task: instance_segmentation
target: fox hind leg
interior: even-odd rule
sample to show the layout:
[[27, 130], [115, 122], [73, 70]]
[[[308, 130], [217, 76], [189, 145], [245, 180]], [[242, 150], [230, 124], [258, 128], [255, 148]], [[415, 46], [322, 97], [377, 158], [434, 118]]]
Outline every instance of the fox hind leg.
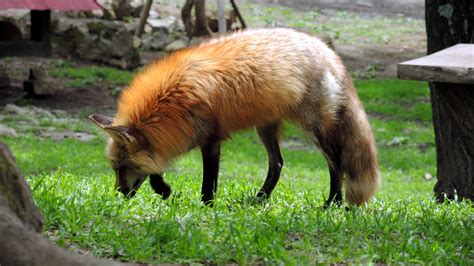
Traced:
[[339, 206], [342, 204], [342, 180], [341, 176], [339, 172], [330, 167], [330, 191], [329, 196], [324, 205], [324, 209], [332, 205], [333, 203]]
[[341, 170], [341, 152], [340, 145], [338, 145], [338, 140], [333, 136], [336, 136], [334, 129], [329, 131], [326, 128], [326, 134], [321, 134], [320, 130], [314, 130], [314, 135], [317, 141], [318, 145], [322, 151], [327, 161], [330, 175], [330, 190], [328, 198], [324, 204], [324, 208], [330, 207], [333, 203], [339, 206], [342, 204], [342, 178], [344, 173]]
[[268, 164], [269, 164], [267, 176], [264, 184], [257, 194], [257, 199], [263, 199], [268, 198], [274, 189], [279, 179], [284, 160], [281, 154], [279, 143], [279, 135], [281, 128], [281, 122], [277, 122], [269, 124], [262, 127], [257, 128], [257, 132], [264, 145], [267, 152], [268, 158]]

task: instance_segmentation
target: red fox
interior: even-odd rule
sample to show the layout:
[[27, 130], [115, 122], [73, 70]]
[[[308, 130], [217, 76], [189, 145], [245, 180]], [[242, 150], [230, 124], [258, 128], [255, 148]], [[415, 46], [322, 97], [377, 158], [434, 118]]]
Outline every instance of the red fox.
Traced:
[[351, 79], [339, 57], [319, 39], [290, 29], [261, 29], [243, 31], [208, 41], [197, 46], [178, 51], [150, 65], [135, 77], [128, 88], [121, 94], [115, 118], [92, 114], [89, 118], [110, 136], [106, 152], [116, 175], [116, 186], [124, 195], [132, 197], [149, 174], [153, 189], [165, 199], [169, 196], [171, 189], [163, 180], [161, 173], [169, 162], [178, 156], [196, 147], [201, 148], [203, 163], [202, 202], [211, 203], [217, 188], [220, 150], [220, 143], [236, 131], [254, 127], [267, 151], [269, 162], [268, 174], [263, 186], [256, 196], [260, 199], [269, 197], [276, 185], [283, 165], [283, 159], [279, 146], [280, 131], [284, 120], [298, 124], [322, 151], [328, 163], [330, 175], [330, 193], [325, 205], [342, 202], [341, 186], [344, 180], [346, 201], [354, 205], [363, 205], [375, 194], [380, 182], [375, 141], [365, 112], [357, 95]]

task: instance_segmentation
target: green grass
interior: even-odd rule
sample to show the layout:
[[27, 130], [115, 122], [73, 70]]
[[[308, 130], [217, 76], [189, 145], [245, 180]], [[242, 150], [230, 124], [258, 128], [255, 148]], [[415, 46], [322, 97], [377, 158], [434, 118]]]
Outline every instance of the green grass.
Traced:
[[397, 16], [390, 17], [378, 15], [374, 16], [363, 15], [347, 11], [339, 11], [327, 9], [322, 11], [314, 10], [300, 10], [288, 7], [284, 7], [279, 5], [261, 5], [247, 2], [240, 5], [242, 12], [245, 16], [246, 22], [253, 27], [290, 27], [302, 30], [312, 34], [327, 34], [340, 43], [345, 44], [360, 44], [364, 43], [377, 44], [403, 44], [412, 47], [419, 45], [412, 37], [415, 34], [424, 34], [424, 20]]
[[[285, 141], [290, 139], [303, 144], [303, 149], [283, 148], [285, 163], [281, 179], [269, 201], [261, 206], [253, 204], [251, 199], [263, 182], [267, 167], [265, 151], [253, 131], [240, 132], [223, 145], [219, 187], [214, 208], [205, 207], [199, 202], [202, 169], [199, 151], [193, 151], [177, 160], [164, 175], [174, 191], [169, 200], [163, 202], [146, 183], [132, 200], [127, 200], [113, 191], [114, 177], [104, 157], [104, 137], [91, 124], [88, 130], [100, 136], [92, 141], [83, 143], [75, 140], [56, 141], [41, 139], [26, 131], [21, 138], [3, 137], [4, 141], [10, 146], [33, 191], [36, 200], [46, 219], [44, 233], [61, 247], [89, 252], [96, 256], [135, 262], [158, 263], [249, 263], [303, 265], [319, 263], [362, 263], [468, 265], [474, 264], [474, 214], [471, 202], [436, 204], [431, 191], [437, 179], [424, 180], [425, 173], [435, 174], [435, 148], [428, 101], [429, 92], [426, 83], [392, 80], [369, 80], [356, 82], [361, 99], [367, 107], [378, 145], [383, 184], [374, 201], [366, 207], [346, 211], [342, 208], [332, 207], [327, 210], [320, 209], [329, 190], [329, 179], [326, 164], [320, 153], [305, 141], [302, 133], [294, 126], [286, 125]], [[399, 145], [387, 145], [395, 136], [404, 139]], [[72, 121], [83, 128], [85, 121]]]
[[133, 73], [128, 71], [120, 70], [111, 67], [99, 66], [76, 66], [69, 62], [65, 62], [61, 60], [61, 61], [57, 63], [55, 68], [50, 72], [50, 75], [55, 78], [68, 78], [68, 86], [75, 88], [84, 88], [93, 86], [97, 86], [101, 81], [105, 81], [113, 85], [124, 85], [129, 83], [133, 77]]

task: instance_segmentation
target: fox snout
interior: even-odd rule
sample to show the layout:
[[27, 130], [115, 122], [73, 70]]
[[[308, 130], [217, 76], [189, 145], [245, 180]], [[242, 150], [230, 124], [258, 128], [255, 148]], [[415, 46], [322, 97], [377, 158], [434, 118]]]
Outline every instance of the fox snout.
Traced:
[[[154, 191], [159, 195], [165, 200], [171, 195], [171, 188], [164, 180], [162, 174], [151, 174], [150, 177], [150, 183]], [[124, 195], [128, 199], [133, 198], [140, 187], [146, 178], [147, 177], [140, 178], [135, 181], [135, 183], [130, 186], [124, 185], [120, 185], [119, 180], [116, 185], [116, 189]]]
[[128, 199], [130, 199], [135, 196], [137, 190], [136, 189], [132, 189], [119, 187], [118, 190]]
[[127, 198], [132, 198], [136, 193], [146, 178], [148, 176], [142, 176], [144, 177], [139, 177], [131, 184], [126, 183], [128, 182], [120, 182], [123, 180], [123, 176], [122, 179], [118, 176], [116, 184], [116, 189], [122, 193]]

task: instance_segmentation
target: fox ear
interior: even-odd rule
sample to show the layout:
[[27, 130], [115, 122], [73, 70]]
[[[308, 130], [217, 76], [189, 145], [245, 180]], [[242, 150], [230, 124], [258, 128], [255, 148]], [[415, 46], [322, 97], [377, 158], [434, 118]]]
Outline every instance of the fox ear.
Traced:
[[103, 128], [108, 135], [114, 140], [121, 143], [128, 144], [135, 142], [136, 140], [135, 136], [132, 134], [132, 130], [128, 127], [124, 126], [106, 126]]
[[121, 143], [125, 143], [125, 144], [134, 142], [136, 139], [131, 132], [130, 128], [125, 126], [112, 126], [113, 120], [113, 118], [111, 117], [100, 115], [94, 114], [89, 116], [89, 119], [94, 123], [101, 128], [114, 140]]
[[111, 117], [95, 114], [93, 114], [89, 116], [89, 119], [94, 123], [101, 128], [103, 128], [107, 126], [111, 126], [113, 121], [113, 118]]

